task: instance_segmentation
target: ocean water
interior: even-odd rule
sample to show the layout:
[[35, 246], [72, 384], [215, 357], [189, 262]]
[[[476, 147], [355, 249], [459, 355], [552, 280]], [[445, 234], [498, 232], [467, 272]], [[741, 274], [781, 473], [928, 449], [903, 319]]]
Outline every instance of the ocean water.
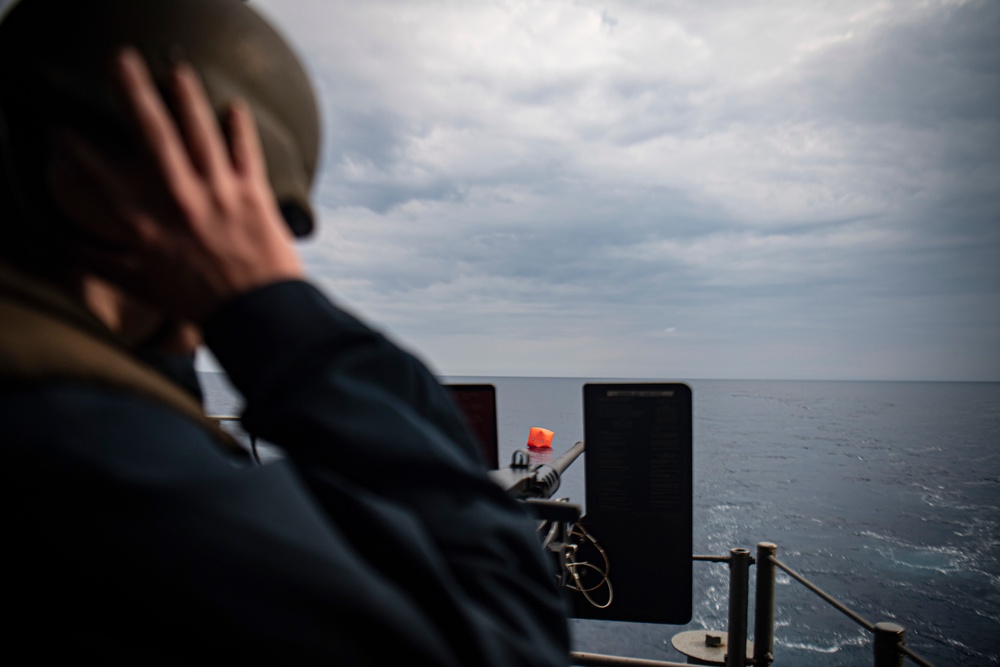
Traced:
[[[871, 622], [892, 621], [905, 627], [909, 646], [937, 665], [1000, 665], [1000, 383], [815, 382], [691, 380], [694, 416], [694, 549], [696, 554], [725, 555], [735, 546], [754, 550], [758, 541], [776, 542], [780, 559]], [[840, 666], [873, 664], [870, 634], [779, 571], [776, 595], [775, 665]], [[553, 429], [555, 455], [583, 438], [582, 387], [586, 380], [575, 378], [461, 378], [443, 378], [448, 382], [486, 382], [497, 386], [501, 464], [526, 443], [529, 426]], [[725, 630], [727, 616], [728, 570], [724, 564], [695, 562], [693, 622], [685, 626], [573, 621], [574, 649], [652, 659], [684, 661], [670, 645], [671, 636], [690, 629]], [[217, 374], [204, 374], [208, 409], [217, 414], [238, 412], [239, 401]], [[585, 455], [567, 471], [557, 496], [583, 502]]]

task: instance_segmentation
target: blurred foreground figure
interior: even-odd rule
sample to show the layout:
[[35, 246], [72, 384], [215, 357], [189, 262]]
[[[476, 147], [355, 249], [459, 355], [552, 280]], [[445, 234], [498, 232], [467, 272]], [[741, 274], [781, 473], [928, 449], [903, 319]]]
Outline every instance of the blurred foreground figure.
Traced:
[[[487, 478], [475, 446], [445, 392], [421, 363], [336, 306], [305, 281], [291, 237], [308, 233], [314, 223], [308, 197], [316, 159], [318, 124], [313, 94], [299, 63], [282, 39], [238, 0], [22, 0], [0, 25], [0, 413], [8, 649], [40, 663], [52, 659], [138, 664], [194, 662], [373, 665], [559, 665], [567, 662], [568, 639], [561, 601], [527, 515]], [[236, 444], [203, 415], [191, 359], [202, 338], [246, 400], [245, 429], [284, 448], [287, 458], [264, 467], [252, 467]]]

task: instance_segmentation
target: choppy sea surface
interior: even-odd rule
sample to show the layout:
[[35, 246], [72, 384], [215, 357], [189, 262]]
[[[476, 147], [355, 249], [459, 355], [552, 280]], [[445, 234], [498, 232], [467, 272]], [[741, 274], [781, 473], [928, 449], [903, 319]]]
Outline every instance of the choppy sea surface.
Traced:
[[[688, 380], [693, 393], [694, 431], [694, 553], [723, 556], [736, 546], [754, 550], [758, 541], [776, 542], [780, 559], [871, 622], [891, 621], [905, 627], [907, 645], [937, 665], [1000, 665], [1000, 383], [831, 382]], [[775, 664], [826, 667], [873, 664], [870, 634], [780, 571], [776, 594]], [[455, 377], [445, 382], [493, 384], [497, 390], [501, 466], [515, 449], [524, 447], [531, 425], [554, 430], [556, 455], [583, 437], [582, 386], [587, 380], [572, 378]], [[726, 630], [728, 570], [724, 564], [695, 562], [693, 621], [685, 627], [575, 620], [573, 624], [575, 650], [684, 662], [669, 642], [673, 634], [692, 629]], [[239, 401], [218, 374], [202, 374], [210, 413], [238, 413]], [[567, 471], [558, 494], [583, 503], [585, 455]]]

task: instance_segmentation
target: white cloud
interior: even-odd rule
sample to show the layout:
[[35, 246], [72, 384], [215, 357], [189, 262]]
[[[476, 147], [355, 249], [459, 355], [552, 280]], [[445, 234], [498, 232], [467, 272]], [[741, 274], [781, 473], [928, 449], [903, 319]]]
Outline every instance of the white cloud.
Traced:
[[424, 354], [443, 373], [689, 377], [827, 377], [1000, 379], [1000, 191], [1000, 127], [995, 108], [1000, 95], [1000, 8], [990, 0], [842, 0], [830, 4], [790, 0], [516, 1], [473, 3], [450, 0], [379, 1], [253, 0], [250, 4], [271, 16], [302, 52], [320, 93], [326, 127], [322, 171], [314, 192], [323, 232], [303, 250], [309, 269], [331, 294]]
[[322, 170], [315, 191], [323, 232], [303, 249], [309, 269], [334, 296], [424, 353], [444, 373], [704, 377], [828, 377], [1000, 379], [1000, 123], [995, 112], [1000, 93], [1000, 5], [992, 0], [840, 0], [835, 3], [803, 3], [796, 0], [515, 1], [472, 3], [455, 0], [372, 1], [254, 0], [250, 4], [270, 16], [302, 52], [320, 93], [326, 127]]

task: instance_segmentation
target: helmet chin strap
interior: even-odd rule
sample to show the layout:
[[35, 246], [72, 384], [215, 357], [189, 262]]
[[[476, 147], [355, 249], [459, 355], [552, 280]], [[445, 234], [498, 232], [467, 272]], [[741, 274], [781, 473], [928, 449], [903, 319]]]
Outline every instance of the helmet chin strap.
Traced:
[[138, 349], [149, 348], [154, 348], [166, 351], [175, 352], [179, 354], [190, 354], [192, 357], [196, 351], [193, 349], [189, 351], [182, 349], [178, 339], [183, 337], [182, 330], [186, 323], [176, 319], [167, 319], [144, 340], [137, 345]]
[[197, 347], [201, 335], [195, 336], [188, 335], [195, 329], [193, 324], [175, 319], [166, 319], [158, 329], [135, 349], [134, 355], [154, 368], [185, 390], [200, 403], [204, 403], [204, 395], [194, 367]]

